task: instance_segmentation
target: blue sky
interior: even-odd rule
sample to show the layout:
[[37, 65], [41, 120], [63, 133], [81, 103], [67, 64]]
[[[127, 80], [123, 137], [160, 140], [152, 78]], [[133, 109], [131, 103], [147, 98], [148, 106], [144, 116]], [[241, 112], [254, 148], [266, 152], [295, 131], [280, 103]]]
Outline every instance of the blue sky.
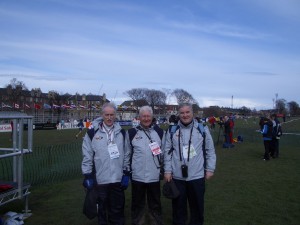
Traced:
[[25, 83], [29, 90], [40, 87], [44, 93], [53, 90], [61, 93], [106, 94], [108, 99], [120, 104], [124, 100], [129, 100], [124, 92], [133, 88], [146, 88], [160, 90], [172, 90], [179, 88], [186, 90], [199, 102], [200, 107], [214, 105], [229, 107], [245, 107], [260, 109], [268, 109], [272, 107], [277, 92], [279, 98], [300, 103], [299, 87], [300, 79], [300, 0], [294, 0], [161, 0], [106, 0], [0, 0], [0, 87], [5, 87], [13, 77]]

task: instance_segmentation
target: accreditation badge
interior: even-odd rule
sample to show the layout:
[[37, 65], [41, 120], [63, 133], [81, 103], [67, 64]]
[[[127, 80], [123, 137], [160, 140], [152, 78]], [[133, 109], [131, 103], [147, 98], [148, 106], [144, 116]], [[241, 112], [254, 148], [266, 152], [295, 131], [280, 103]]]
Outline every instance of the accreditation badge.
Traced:
[[118, 150], [117, 144], [110, 143], [108, 146], [108, 151], [111, 159], [119, 158], [120, 154]]
[[[192, 158], [197, 155], [196, 151], [193, 145], [191, 143], [190, 148], [190, 158]], [[188, 157], [188, 150], [189, 146], [188, 145], [184, 145], [183, 148], [183, 152], [182, 150], [183, 154], [183, 156], [186, 160]]]
[[157, 155], [161, 154], [161, 150], [159, 144], [158, 146], [157, 142], [153, 142], [149, 144], [149, 146], [152, 152], [152, 154], [156, 156]]

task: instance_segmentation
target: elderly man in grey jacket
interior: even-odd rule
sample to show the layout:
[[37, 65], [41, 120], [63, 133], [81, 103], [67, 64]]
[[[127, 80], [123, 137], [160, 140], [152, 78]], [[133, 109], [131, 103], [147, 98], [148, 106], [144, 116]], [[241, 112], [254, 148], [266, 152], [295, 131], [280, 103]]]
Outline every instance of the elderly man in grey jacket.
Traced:
[[[179, 197], [172, 199], [173, 221], [173, 225], [185, 225], [187, 221], [187, 199], [189, 203], [190, 221], [188, 224], [199, 225], [203, 225], [205, 180], [212, 177], [214, 173], [216, 162], [216, 157], [214, 145], [209, 129], [201, 124], [199, 125], [198, 121], [194, 119], [193, 110], [191, 104], [186, 103], [179, 105], [179, 121], [175, 132], [171, 135], [169, 129], [166, 135], [166, 140], [164, 150], [164, 164], [165, 174], [164, 172], [165, 181], [168, 182], [173, 179], [180, 193]], [[202, 126], [203, 130], [201, 135], [200, 126]]]
[[148, 106], [142, 106], [139, 112], [140, 125], [135, 128], [129, 129], [126, 136], [126, 150], [124, 164], [124, 170], [132, 170], [132, 204], [131, 208], [132, 212], [132, 225], [139, 225], [144, 224], [144, 214], [146, 199], [147, 198], [150, 219], [152, 220], [149, 224], [159, 225], [162, 224], [160, 194], [161, 196], [160, 187], [160, 166], [162, 158], [162, 150], [161, 150], [163, 135], [164, 133], [162, 129], [152, 124], [153, 114], [152, 108]]
[[123, 174], [124, 150], [124, 135], [122, 134], [122, 130], [119, 124], [115, 122], [116, 114], [116, 108], [114, 104], [110, 103], [105, 103], [102, 108], [102, 117], [93, 121], [86, 134], [83, 141], [82, 150], [83, 157], [82, 164], [82, 172], [85, 178], [83, 184], [87, 189], [95, 188], [97, 193], [98, 211], [98, 224], [105, 224], [124, 225], [124, 201], [125, 203], [124, 189], [121, 185], [121, 181]]

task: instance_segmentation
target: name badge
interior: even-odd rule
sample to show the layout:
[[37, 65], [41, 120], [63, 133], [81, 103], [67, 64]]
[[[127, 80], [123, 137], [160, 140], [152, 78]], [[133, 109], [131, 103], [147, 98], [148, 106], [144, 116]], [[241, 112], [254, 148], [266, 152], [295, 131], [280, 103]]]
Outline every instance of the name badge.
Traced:
[[[197, 155], [196, 151], [193, 145], [191, 143], [190, 148], [190, 158], [192, 158]], [[186, 160], [188, 157], [188, 145], [184, 145], [183, 148], [183, 152], [182, 150], [183, 154], [183, 156]]]
[[152, 154], [156, 156], [157, 155], [161, 154], [161, 150], [159, 144], [158, 146], [157, 142], [152, 142], [154, 143], [150, 143], [149, 146], [152, 152]]
[[108, 151], [111, 159], [119, 158], [120, 154], [118, 150], [117, 144], [110, 143], [108, 146]]

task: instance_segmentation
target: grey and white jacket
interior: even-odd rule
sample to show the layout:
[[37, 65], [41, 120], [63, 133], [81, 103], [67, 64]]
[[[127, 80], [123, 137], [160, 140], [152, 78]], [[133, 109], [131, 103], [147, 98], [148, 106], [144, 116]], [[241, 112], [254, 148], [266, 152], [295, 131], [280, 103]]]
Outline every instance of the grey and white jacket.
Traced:
[[[164, 150], [164, 167], [165, 173], [171, 173], [174, 179], [190, 181], [191, 180], [199, 179], [204, 177], [204, 171], [214, 172], [216, 164], [216, 157], [214, 145], [212, 137], [207, 126], [203, 127], [206, 135], [205, 140], [206, 162], [206, 168], [204, 169], [204, 161], [202, 148], [203, 140], [202, 134], [198, 131], [198, 123], [195, 119], [192, 123], [185, 127], [179, 120], [179, 128], [173, 135], [171, 140], [169, 129], [166, 134]], [[180, 161], [179, 148], [179, 129], [181, 133], [180, 141], [181, 155], [183, 150], [183, 145], [188, 145], [191, 131], [192, 127], [193, 127], [191, 139], [191, 143], [194, 147], [196, 154], [188, 160], [182, 156], [182, 161]], [[184, 164], [188, 166], [188, 177], [186, 178], [183, 177], [181, 167]], [[172, 147], [173, 146], [174, 150], [169, 155], [169, 152]]]
[[82, 152], [83, 156], [82, 165], [82, 174], [91, 174], [93, 170], [93, 165], [95, 165], [96, 176], [97, 184], [104, 184], [120, 182], [122, 178], [123, 173], [124, 151], [124, 138], [121, 132], [121, 127], [118, 123], [114, 122], [113, 138], [113, 142], [116, 143], [119, 153], [119, 157], [111, 160], [108, 150], [108, 140], [106, 132], [102, 129], [102, 118], [98, 118], [92, 122], [92, 126], [96, 132], [92, 140], [90, 138], [87, 134], [85, 135], [82, 146]]
[[157, 160], [162, 160], [163, 154], [160, 154], [159, 157], [153, 155], [149, 145], [151, 142], [145, 133], [146, 131], [151, 140], [156, 142], [160, 146], [162, 152], [162, 145], [164, 138], [161, 140], [157, 132], [152, 127], [144, 131], [140, 129], [136, 129], [137, 131], [132, 141], [132, 146], [131, 146], [128, 132], [126, 132], [125, 145], [126, 153], [125, 151], [124, 166], [124, 170], [131, 170], [132, 174], [132, 180], [146, 183], [155, 182], [159, 182], [160, 168], [160, 162]]

